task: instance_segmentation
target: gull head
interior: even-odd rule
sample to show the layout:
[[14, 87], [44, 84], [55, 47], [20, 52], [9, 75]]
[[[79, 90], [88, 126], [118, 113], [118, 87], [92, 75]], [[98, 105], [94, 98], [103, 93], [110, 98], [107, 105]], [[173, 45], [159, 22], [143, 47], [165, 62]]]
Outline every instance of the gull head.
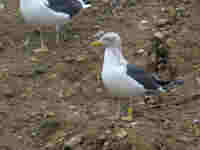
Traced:
[[119, 48], [121, 45], [121, 40], [119, 34], [112, 32], [108, 32], [104, 34], [103, 34], [101, 38], [98, 40], [91, 43], [90, 45], [93, 46], [97, 47], [98, 46], [104, 46], [106, 48]]

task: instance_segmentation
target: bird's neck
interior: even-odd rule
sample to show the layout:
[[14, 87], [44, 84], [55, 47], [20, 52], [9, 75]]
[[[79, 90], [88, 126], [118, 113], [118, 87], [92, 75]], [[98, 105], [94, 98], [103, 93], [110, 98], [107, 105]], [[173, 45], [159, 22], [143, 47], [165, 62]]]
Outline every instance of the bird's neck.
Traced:
[[122, 55], [121, 53], [121, 49], [117, 48], [107, 48], [105, 49], [104, 60], [104, 67], [107, 66], [112, 66], [110, 65], [115, 66], [119, 66], [120, 64], [120, 60]]
[[28, 8], [29, 10], [29, 6], [32, 6], [32, 2], [35, 0], [20, 0], [20, 8], [23, 9]]

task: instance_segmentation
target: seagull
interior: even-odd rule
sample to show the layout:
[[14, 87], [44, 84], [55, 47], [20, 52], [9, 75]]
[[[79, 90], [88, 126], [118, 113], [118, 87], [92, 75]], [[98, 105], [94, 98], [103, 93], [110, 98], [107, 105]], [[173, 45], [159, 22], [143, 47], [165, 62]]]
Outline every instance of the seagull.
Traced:
[[[92, 6], [85, 1], [87, 0], [20, 0], [20, 11], [25, 21], [26, 22], [30, 24], [45, 25], [56, 25], [56, 29], [57, 33], [56, 38], [56, 43], [60, 42], [59, 41], [59, 33], [61, 29], [67, 22], [71, 20], [73, 16], [79, 13], [82, 8], [88, 8]], [[40, 35], [41, 49], [47, 49], [47, 48], [44, 42], [43, 36], [41, 31], [40, 30]]]
[[[159, 79], [155, 74], [148, 72], [144, 72], [146, 71], [142, 68], [138, 67], [134, 64], [130, 64], [125, 58], [122, 53], [121, 42], [121, 40], [119, 34], [112, 32], [107, 32], [98, 40], [91, 43], [90, 45], [95, 47], [99, 46], [103, 46], [105, 48], [103, 68], [101, 73], [101, 77], [104, 85], [109, 92], [115, 97], [121, 98], [126, 97], [138, 96], [142, 96], [146, 94], [159, 94], [163, 92], [166, 92], [177, 85], [181, 85], [185, 82], [182, 80], [175, 80], [171, 81], [169, 80], [167, 81]], [[132, 108], [128, 108], [128, 118], [132, 118]], [[120, 102], [119, 104], [119, 108], [118, 119], [120, 116]]]

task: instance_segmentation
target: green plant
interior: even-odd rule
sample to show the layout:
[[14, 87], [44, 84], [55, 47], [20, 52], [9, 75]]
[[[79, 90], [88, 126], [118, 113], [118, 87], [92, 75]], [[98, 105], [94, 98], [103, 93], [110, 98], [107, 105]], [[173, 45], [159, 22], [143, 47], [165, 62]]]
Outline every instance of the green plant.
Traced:
[[32, 76], [34, 79], [38, 78], [41, 74], [46, 73], [48, 70], [48, 65], [46, 64], [33, 64], [32, 72]]

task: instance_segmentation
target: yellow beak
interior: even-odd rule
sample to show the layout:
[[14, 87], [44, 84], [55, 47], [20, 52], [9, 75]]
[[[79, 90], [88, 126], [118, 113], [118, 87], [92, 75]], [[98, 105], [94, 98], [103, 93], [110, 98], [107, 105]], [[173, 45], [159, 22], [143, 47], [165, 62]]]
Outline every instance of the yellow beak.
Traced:
[[96, 47], [103, 46], [103, 43], [99, 41], [94, 41], [90, 43], [90, 45]]

